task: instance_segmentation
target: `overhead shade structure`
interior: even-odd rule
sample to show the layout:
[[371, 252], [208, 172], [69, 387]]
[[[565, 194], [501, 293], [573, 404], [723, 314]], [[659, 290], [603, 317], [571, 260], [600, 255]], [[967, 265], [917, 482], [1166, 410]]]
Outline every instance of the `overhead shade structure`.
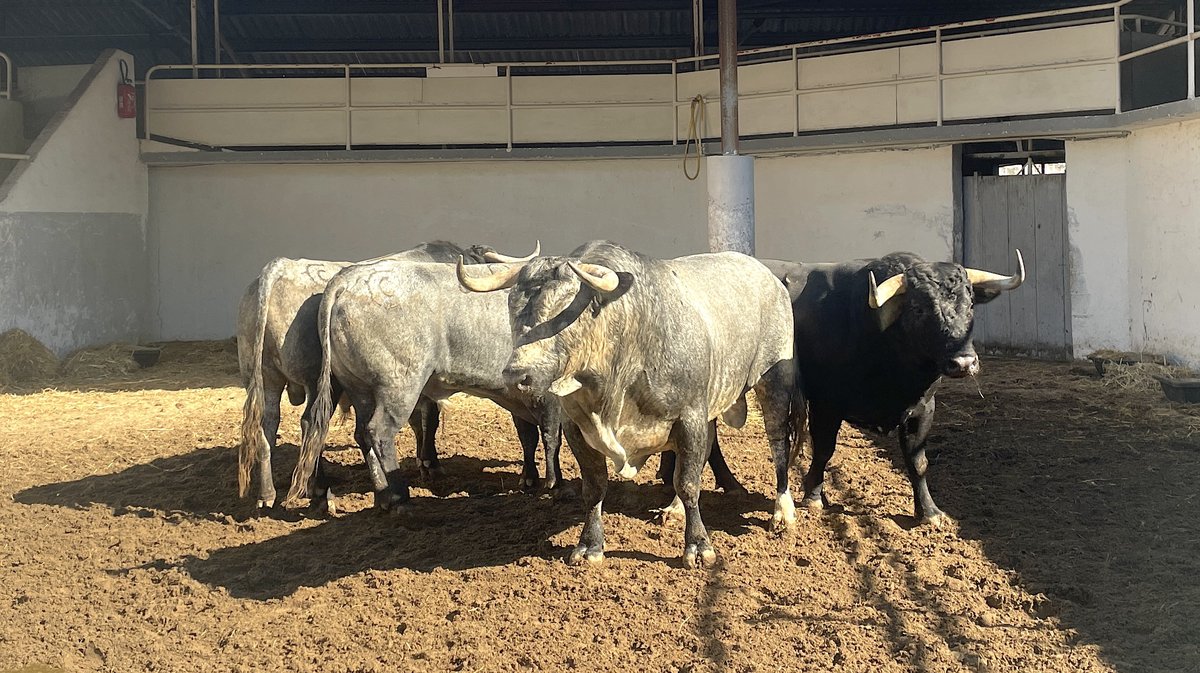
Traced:
[[736, 0], [720, 0], [718, 10], [721, 132], [721, 155], [707, 157], [708, 217], [709, 249], [714, 252], [731, 250], [751, 255], [755, 253], [754, 236], [754, 198], [753, 157], [739, 155], [738, 148], [737, 21]]

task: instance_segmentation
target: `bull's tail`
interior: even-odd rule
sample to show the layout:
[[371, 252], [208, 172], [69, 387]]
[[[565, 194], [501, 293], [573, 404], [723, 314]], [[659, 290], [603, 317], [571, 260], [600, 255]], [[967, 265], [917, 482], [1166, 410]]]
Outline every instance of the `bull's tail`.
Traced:
[[809, 431], [808, 404], [804, 393], [799, 371], [796, 374], [797, 379], [792, 391], [789, 409], [789, 435], [791, 450], [789, 464], [794, 465], [798, 457], [803, 454], [805, 445], [810, 443], [811, 439]]
[[248, 493], [257, 456], [268, 447], [268, 441], [263, 432], [262, 425], [264, 410], [263, 367], [262, 363], [269, 301], [272, 287], [281, 267], [280, 260], [276, 258], [265, 267], [259, 279], [250, 363], [250, 376], [246, 386], [246, 400], [244, 404], [239, 453], [238, 485], [239, 497], [245, 497]]
[[294, 505], [298, 499], [308, 495], [308, 485], [315, 472], [317, 463], [323, 450], [328, 432], [333, 409], [331, 385], [330, 316], [334, 305], [341, 290], [335, 278], [327, 287], [322, 299], [318, 314], [318, 331], [322, 354], [317, 394], [313, 402], [308, 430], [302, 439], [300, 453], [293, 474], [285, 505]]

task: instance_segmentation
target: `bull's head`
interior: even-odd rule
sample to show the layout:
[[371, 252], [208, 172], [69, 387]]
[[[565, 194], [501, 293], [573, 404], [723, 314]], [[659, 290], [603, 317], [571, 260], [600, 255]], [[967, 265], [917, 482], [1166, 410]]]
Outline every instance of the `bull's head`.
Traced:
[[971, 340], [974, 305], [989, 302], [1004, 291], [1017, 289], [1026, 277], [1021, 252], [1016, 250], [1018, 272], [1011, 277], [943, 262], [919, 262], [877, 284], [873, 271], [868, 273], [869, 288], [868, 305], [875, 311], [881, 330], [887, 330], [895, 325], [894, 334], [903, 341], [905, 350], [926, 361], [934, 362], [942, 374], [952, 377], [961, 377], [978, 373], [979, 361]]
[[608, 267], [560, 257], [544, 257], [531, 260], [473, 266], [458, 265], [458, 278], [465, 288], [480, 293], [510, 288], [509, 311], [513, 334], [514, 351], [504, 373], [506, 382], [520, 390], [540, 396], [547, 391], [565, 396], [579, 387], [578, 381], [563, 374], [566, 367], [566, 350], [560, 346], [558, 337], [581, 319], [587, 320], [595, 300], [615, 294], [621, 284], [619, 274]]

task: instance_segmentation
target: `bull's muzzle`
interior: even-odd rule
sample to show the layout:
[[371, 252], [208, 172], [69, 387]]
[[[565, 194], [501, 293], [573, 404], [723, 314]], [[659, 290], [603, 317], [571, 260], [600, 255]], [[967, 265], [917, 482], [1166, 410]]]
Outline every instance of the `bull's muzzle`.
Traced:
[[505, 383], [508, 387], [516, 389], [524, 393], [528, 393], [532, 392], [534, 378], [530, 369], [517, 365], [506, 366], [502, 373]]
[[969, 352], [956, 354], [948, 359], [943, 366], [943, 375], [953, 378], [960, 378], [977, 374], [980, 369], [979, 358], [975, 352]]

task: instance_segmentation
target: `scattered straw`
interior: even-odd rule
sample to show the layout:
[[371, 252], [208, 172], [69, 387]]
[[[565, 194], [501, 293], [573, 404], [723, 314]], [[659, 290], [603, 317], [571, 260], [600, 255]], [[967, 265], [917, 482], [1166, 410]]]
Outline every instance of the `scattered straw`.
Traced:
[[12, 329], [0, 334], [0, 388], [15, 384], [25, 384], [43, 381], [52, 377], [57, 371], [59, 364], [58, 358], [37, 339], [20, 329]]
[[66, 359], [61, 368], [61, 375], [73, 379], [89, 379], [126, 375], [140, 367], [132, 358], [132, 353], [139, 347], [129, 344], [114, 343], [102, 347], [81, 349], [75, 352]]

